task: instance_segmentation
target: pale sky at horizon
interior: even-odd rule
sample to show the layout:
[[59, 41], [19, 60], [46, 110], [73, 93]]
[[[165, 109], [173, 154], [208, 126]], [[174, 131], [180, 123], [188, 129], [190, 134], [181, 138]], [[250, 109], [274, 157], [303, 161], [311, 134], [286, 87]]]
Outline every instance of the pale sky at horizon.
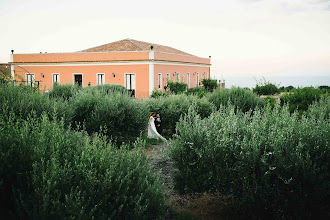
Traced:
[[14, 49], [15, 53], [64, 52], [73, 52], [127, 38], [165, 45], [202, 57], [212, 56], [212, 65], [211, 69], [212, 77], [220, 78], [251, 77], [262, 77], [268, 78], [291, 76], [322, 77], [326, 84], [330, 85], [330, 0], [229, 0], [180, 1], [169, 0], [160, 2], [156, 1], [85, 1], [81, 0], [67, 1], [62, 0], [52, 1], [30, 0], [0, 0], [1, 13], [0, 18], [1, 25], [0, 46], [0, 62], [9, 62], [10, 49]]

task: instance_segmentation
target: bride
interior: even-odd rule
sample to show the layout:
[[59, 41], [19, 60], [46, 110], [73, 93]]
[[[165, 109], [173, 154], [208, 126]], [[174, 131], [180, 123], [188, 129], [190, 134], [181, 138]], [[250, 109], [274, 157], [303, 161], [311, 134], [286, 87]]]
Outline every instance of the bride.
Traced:
[[148, 132], [148, 137], [150, 138], [163, 139], [161, 140], [165, 141], [167, 140], [158, 133], [154, 122], [155, 120], [154, 118], [156, 114], [154, 112], [152, 113], [151, 114], [151, 115], [149, 119]]

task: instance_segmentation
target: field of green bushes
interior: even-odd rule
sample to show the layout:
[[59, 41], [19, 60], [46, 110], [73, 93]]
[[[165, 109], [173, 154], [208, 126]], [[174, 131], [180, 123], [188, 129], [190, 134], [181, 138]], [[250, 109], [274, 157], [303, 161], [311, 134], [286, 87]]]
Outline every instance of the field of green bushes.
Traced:
[[[330, 186], [330, 99], [328, 87], [316, 88], [312, 87], [298, 88], [282, 91], [278, 86], [258, 85], [253, 90], [236, 87], [218, 90], [213, 80], [203, 82], [205, 86], [187, 90], [185, 85], [171, 83], [167, 92], [154, 92], [151, 98], [144, 100], [131, 98], [124, 87], [116, 85], [97, 86], [82, 88], [72, 85], [55, 85], [51, 91], [43, 94], [35, 88], [24, 86], [12, 86], [5, 83], [0, 83], [0, 219], [163, 219], [166, 215], [166, 199], [159, 176], [151, 170], [145, 148], [145, 137], [150, 112], [160, 112], [164, 129], [164, 134], [169, 140], [169, 155], [177, 171], [173, 174], [175, 187], [179, 194], [202, 193], [218, 193], [233, 198], [232, 217], [238, 219], [318, 219], [329, 218]], [[281, 102], [276, 104], [270, 96], [264, 100], [259, 97], [264, 91], [268, 95], [279, 94]]]

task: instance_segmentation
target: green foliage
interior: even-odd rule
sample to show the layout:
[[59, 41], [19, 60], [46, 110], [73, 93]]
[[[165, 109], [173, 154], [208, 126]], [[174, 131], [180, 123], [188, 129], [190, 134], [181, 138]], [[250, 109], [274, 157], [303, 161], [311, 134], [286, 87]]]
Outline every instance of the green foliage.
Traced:
[[292, 92], [288, 94], [285, 94], [281, 96], [281, 104], [288, 103], [289, 105], [290, 112], [295, 112], [293, 111], [298, 110], [300, 114], [307, 110], [309, 105], [316, 101], [319, 101], [321, 97], [322, 91], [313, 87], [306, 87], [302, 88], [299, 88], [292, 90]]
[[232, 89], [227, 89], [215, 90], [207, 96], [208, 100], [212, 103], [219, 109], [221, 105], [228, 105], [228, 103], [230, 103], [236, 107], [244, 112], [246, 112], [252, 109], [252, 110], [258, 107], [262, 107], [264, 105], [264, 101], [262, 100], [256, 95], [251, 91], [243, 88], [235, 87], [230, 88]]
[[177, 94], [184, 93], [182, 92], [186, 91], [187, 85], [188, 84], [177, 82], [168, 81], [167, 87], [169, 88], [172, 93]]
[[168, 97], [169, 95], [170, 94], [166, 91], [160, 91], [155, 89], [155, 91], [154, 89], [150, 97], [153, 98], [164, 97], [162, 96]]
[[290, 86], [285, 87], [283, 86], [279, 88], [279, 91], [282, 92], [289, 92], [294, 89], [294, 87], [290, 85]]
[[330, 88], [330, 86], [322, 85], [324, 86], [319, 86], [319, 89], [329, 92]]
[[208, 101], [205, 97], [201, 98], [194, 96], [178, 95], [174, 95], [176, 96], [162, 97], [156, 99], [152, 98], [146, 101], [148, 106], [149, 112], [156, 112], [160, 114], [162, 121], [163, 128], [168, 130], [172, 133], [176, 133], [175, 132], [176, 123], [179, 121], [180, 117], [187, 113], [189, 108], [192, 104], [196, 105], [197, 111], [199, 115], [203, 118], [209, 116], [215, 109], [214, 105]]
[[208, 90], [203, 87], [192, 87], [194, 88], [190, 88], [188, 89], [186, 94], [189, 95], [195, 95], [201, 97], [206, 96], [204, 95], [208, 94]]
[[[225, 195], [231, 195], [236, 198], [237, 212], [241, 218], [274, 219], [324, 219], [328, 215], [330, 190], [329, 186], [330, 182], [329, 170], [330, 152], [329, 144], [330, 140], [329, 119], [325, 120], [323, 114], [311, 114], [309, 118], [304, 117], [300, 118], [297, 113], [291, 114], [286, 106], [282, 108], [278, 104], [272, 109], [268, 107], [262, 110], [256, 109], [253, 114], [249, 113], [244, 114], [240, 113], [235, 114], [234, 106], [220, 107], [219, 111], [211, 114], [209, 118], [201, 119], [194, 108], [190, 109], [188, 114], [177, 125], [177, 133], [170, 147], [170, 155], [178, 169], [175, 179], [176, 187], [182, 192], [196, 192], [217, 191]], [[322, 111], [323, 107], [316, 111]]]
[[109, 95], [113, 93], [120, 93], [124, 95], [129, 95], [129, 93], [127, 89], [124, 86], [115, 84], [107, 84], [103, 85], [99, 85], [86, 87], [82, 90], [87, 90], [92, 92], [96, 92], [97, 91], [106, 95]]
[[133, 141], [145, 130], [147, 126], [149, 113], [145, 105], [139, 101], [131, 98], [127, 95], [120, 93], [114, 92], [109, 95], [105, 95], [102, 91], [86, 89], [88, 90], [82, 90], [75, 96], [71, 100], [71, 104], [73, 112], [73, 124], [78, 124], [83, 125], [87, 132], [91, 134], [95, 132], [99, 132], [102, 128], [106, 134], [119, 142], [126, 142]]
[[58, 118], [64, 117], [66, 124], [69, 124], [71, 120], [71, 110], [68, 106], [66, 101], [60, 100], [52, 100], [45, 96], [39, 91], [32, 87], [28, 86], [15, 86], [2, 84], [0, 87], [0, 110], [7, 108], [21, 118], [26, 119], [30, 114], [34, 112], [38, 116], [42, 115], [42, 113], [46, 113], [50, 117], [54, 115], [58, 115]]
[[268, 104], [273, 108], [276, 104], [276, 99], [272, 97], [268, 96], [265, 98], [265, 103]]
[[213, 90], [218, 88], [218, 85], [217, 80], [207, 79], [203, 79], [202, 82], [203, 85], [205, 89], [206, 89], [210, 92], [214, 91]]
[[66, 100], [68, 100], [76, 94], [81, 88], [81, 87], [76, 84], [73, 85], [69, 84], [64, 84], [62, 85], [55, 83], [52, 89], [47, 92], [49, 93], [47, 93], [50, 98], [54, 98], [58, 99], [58, 98]]
[[26, 121], [21, 120], [12, 113], [0, 112], [0, 208], [0, 219], [158, 219], [163, 213], [164, 196], [162, 192], [162, 187], [154, 173], [149, 167], [147, 158], [145, 153], [139, 150], [118, 149], [106, 140], [105, 136], [97, 135], [91, 138], [86, 132], [80, 132], [65, 130], [63, 122], [49, 121], [48, 117], [44, 115], [39, 119], [30, 118]]
[[273, 95], [279, 93], [280, 91], [278, 87], [278, 86], [275, 85], [264, 79], [263, 81], [258, 82], [256, 86], [252, 91], [258, 95]]
[[6, 84], [10, 83], [12, 79], [11, 78], [11, 73], [9, 68], [6, 68], [0, 65], [0, 84]]
[[326, 97], [322, 97], [319, 102], [315, 102], [311, 105], [310, 105], [308, 110], [305, 114], [309, 117], [323, 118], [324, 119], [329, 120], [330, 118], [330, 96], [324, 96]]

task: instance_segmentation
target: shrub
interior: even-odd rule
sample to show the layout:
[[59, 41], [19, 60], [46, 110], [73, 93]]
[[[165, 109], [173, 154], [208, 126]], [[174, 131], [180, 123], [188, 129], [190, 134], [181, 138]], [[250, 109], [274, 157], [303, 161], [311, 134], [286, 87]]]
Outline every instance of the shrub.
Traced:
[[76, 94], [81, 88], [81, 87], [76, 84], [73, 85], [69, 84], [64, 84], [62, 85], [55, 83], [52, 89], [47, 92], [49, 93], [47, 93], [50, 98], [58, 98], [66, 100], [68, 100]]
[[4, 66], [0, 66], [0, 84], [6, 84], [10, 83], [11, 79], [12, 81], [11, 77], [11, 73], [9, 68], [5, 68]]
[[177, 82], [168, 81], [167, 87], [169, 88], [172, 93], [177, 94], [184, 93], [182, 92], [186, 91], [187, 85], [188, 84]]
[[50, 117], [54, 115], [58, 115], [58, 118], [64, 117], [66, 124], [69, 124], [71, 120], [71, 110], [68, 106], [66, 101], [60, 100], [52, 100], [45, 96], [39, 91], [29, 86], [20, 86], [4, 85], [0, 85], [0, 110], [6, 108], [14, 112], [16, 116], [18, 116], [23, 119], [25, 119], [34, 112], [38, 116], [42, 115], [44, 112]]
[[153, 98], [164, 97], [162, 96], [168, 97], [169, 95], [170, 94], [166, 91], [160, 91], [155, 89], [152, 93], [150, 97]]
[[194, 88], [190, 88], [188, 89], [186, 94], [189, 95], [195, 95], [201, 97], [205, 96], [208, 92], [208, 90], [203, 87], [192, 87]]
[[295, 112], [293, 111], [298, 110], [300, 114], [307, 110], [309, 105], [316, 101], [319, 101], [321, 97], [322, 91], [313, 87], [306, 87], [302, 88], [299, 88], [292, 90], [292, 92], [288, 94], [285, 94], [281, 96], [281, 103], [282, 105], [286, 103], [290, 104], [289, 105], [290, 112]]
[[203, 85], [205, 89], [206, 89], [210, 92], [211, 92], [215, 89], [219, 87], [218, 86], [217, 80], [207, 79], [203, 79], [202, 82]]
[[13, 113], [8, 117], [4, 114], [0, 114], [0, 183], [0, 204], [2, 211], [0, 215], [0, 219], [157, 219], [162, 215], [164, 198], [161, 185], [149, 167], [148, 160], [145, 153], [139, 150], [116, 149], [112, 144], [107, 142], [105, 137], [97, 135], [92, 138], [84, 132], [66, 131], [62, 122], [50, 122], [44, 114], [41, 121], [30, 118], [26, 121], [18, 120]]
[[268, 96], [265, 98], [265, 103], [268, 104], [273, 108], [276, 104], [276, 99], [272, 97]]
[[212, 103], [219, 109], [221, 105], [228, 105], [228, 103], [230, 103], [238, 108], [244, 112], [246, 112], [252, 109], [252, 110], [258, 107], [262, 107], [264, 105], [264, 101], [262, 100], [256, 95], [251, 91], [243, 88], [235, 87], [230, 88], [232, 89], [227, 89], [215, 90], [207, 96], [208, 100]]
[[219, 108], [218, 112], [211, 114], [209, 118], [201, 119], [194, 109], [190, 109], [188, 114], [177, 125], [177, 133], [170, 147], [170, 155], [178, 169], [175, 179], [176, 187], [182, 192], [196, 192], [217, 191], [225, 195], [231, 195], [235, 198], [240, 217], [249, 218], [290, 219], [319, 218], [326, 218], [329, 209], [330, 183], [329, 169], [330, 153], [329, 143], [330, 139], [329, 120], [313, 115], [308, 118], [304, 117], [299, 118], [297, 113], [290, 114], [287, 106], [283, 107], [276, 106], [273, 110], [268, 106], [263, 110], [255, 110], [254, 114], [248, 113], [244, 114], [240, 113], [236, 114], [233, 106]]
[[164, 129], [170, 130], [170, 133], [175, 133], [176, 123], [179, 121], [180, 117], [187, 113], [189, 108], [193, 104], [195, 104], [197, 109], [198, 114], [203, 118], [209, 116], [215, 109], [214, 105], [208, 101], [205, 97], [201, 98], [194, 96], [178, 95], [174, 95], [176, 96], [162, 97], [157, 99], [151, 98], [146, 101], [148, 106], [149, 112], [155, 112], [160, 113], [162, 121], [162, 125]]
[[71, 101], [73, 113], [73, 124], [77, 124], [84, 125], [87, 132], [91, 134], [100, 131], [100, 129], [105, 129], [106, 134], [119, 142], [123, 141], [127, 142], [135, 140], [147, 127], [149, 113], [145, 105], [137, 100], [131, 98], [127, 95], [115, 92], [110, 95], [105, 95], [102, 92], [93, 90], [81, 90]]
[[295, 88], [291, 85], [286, 87], [283, 86], [279, 88], [279, 91], [282, 92], [289, 92]]
[[264, 80], [262, 83], [261, 81], [257, 83], [256, 87], [253, 90], [253, 92], [260, 96], [261, 95], [273, 95], [278, 93], [280, 92], [279, 87], [269, 82], [264, 79]]
[[124, 86], [115, 84], [107, 84], [103, 85], [99, 85], [86, 87], [82, 90], [87, 90], [92, 92], [96, 92], [97, 91], [106, 95], [108, 95], [114, 93], [120, 93], [124, 95], [129, 95], [129, 93], [127, 89]]
[[325, 96], [327, 97], [322, 97], [319, 102], [315, 102], [311, 105], [310, 105], [308, 110], [306, 113], [307, 116], [310, 117], [322, 118], [328, 120], [326, 119], [330, 119], [330, 96]]

